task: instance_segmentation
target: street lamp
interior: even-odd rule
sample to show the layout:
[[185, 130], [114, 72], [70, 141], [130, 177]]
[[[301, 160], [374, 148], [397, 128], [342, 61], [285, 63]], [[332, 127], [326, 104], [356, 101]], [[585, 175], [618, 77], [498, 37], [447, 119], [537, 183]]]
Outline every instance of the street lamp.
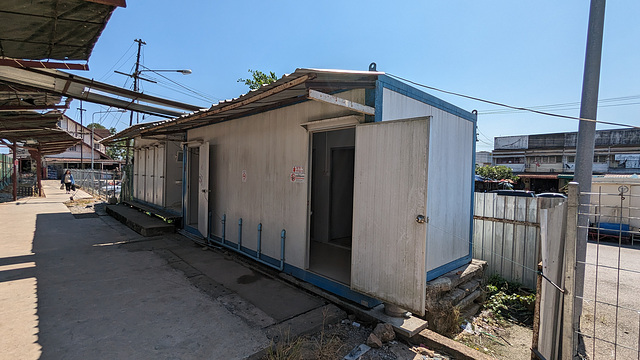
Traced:
[[95, 186], [94, 167], [94, 151], [95, 153], [94, 144], [94, 131], [96, 123], [95, 122], [94, 116], [97, 114], [101, 114], [113, 112], [126, 112], [126, 110], [122, 109], [119, 109], [115, 110], [111, 110], [99, 111], [92, 113], [92, 120], [91, 137], [90, 141], [91, 147], [91, 177], [92, 181], [91, 186]]
[[192, 74], [192, 70], [190, 69], [169, 70], [165, 69], [143, 69], [136, 71], [132, 74], [128, 74], [120, 71], [114, 70], [115, 73], [127, 76], [133, 78], [134, 80], [138, 79], [147, 81], [153, 83], [157, 83], [156, 81], [149, 79], [144, 78], [140, 76], [143, 72], [152, 72], [156, 73], [161, 72], [175, 72], [180, 73], [183, 75], [188, 75]]

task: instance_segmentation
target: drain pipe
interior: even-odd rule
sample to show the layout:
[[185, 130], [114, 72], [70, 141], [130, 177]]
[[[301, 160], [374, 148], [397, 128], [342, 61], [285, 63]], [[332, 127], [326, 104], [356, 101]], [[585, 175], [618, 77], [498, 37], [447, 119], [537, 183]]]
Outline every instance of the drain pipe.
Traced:
[[259, 259], [261, 259], [261, 240], [262, 224], [260, 223], [259, 222], [257, 232], [258, 230], [257, 244], [257, 248], [256, 257]]
[[[212, 247], [214, 242], [215, 243], [246, 256], [265, 265], [269, 266], [278, 270], [283, 271], [285, 262], [285, 248], [286, 230], [282, 228], [281, 235], [280, 265], [275, 265], [266, 261], [261, 258], [261, 247], [262, 225], [261, 223], [258, 224], [257, 247], [256, 256], [252, 255], [242, 250], [242, 227], [243, 221], [241, 217], [238, 222], [238, 244], [234, 246], [233, 244], [226, 244], [226, 214], [223, 214], [221, 221], [222, 225], [222, 237], [219, 241], [210, 236], [210, 228], [208, 229], [209, 233], [207, 237], [207, 244]], [[211, 222], [212, 212], [209, 212], [210, 220]]]
[[281, 234], [281, 246], [280, 265], [280, 270], [282, 270], [284, 269], [285, 257], [285, 246], [286, 230], [284, 229], [282, 229]]
[[237, 248], [240, 252], [241, 251], [242, 243], [242, 218], [240, 218], [238, 222], [238, 239]]
[[212, 223], [212, 211], [209, 211], [208, 214], [207, 233], [205, 238], [206, 238], [207, 245], [208, 244], [210, 244], [211, 225]]
[[223, 214], [222, 221], [221, 219], [222, 227], [222, 244], [226, 243], [225, 242], [226, 226], [226, 214]]

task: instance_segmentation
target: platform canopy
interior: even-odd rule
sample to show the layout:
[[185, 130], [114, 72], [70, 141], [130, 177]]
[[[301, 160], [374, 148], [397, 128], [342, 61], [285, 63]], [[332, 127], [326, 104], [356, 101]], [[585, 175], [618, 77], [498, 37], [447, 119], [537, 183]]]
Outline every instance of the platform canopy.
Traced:
[[58, 128], [57, 123], [62, 118], [63, 114], [59, 112], [54, 111], [43, 114], [31, 111], [23, 111], [21, 112], [15, 112], [3, 113], [0, 117], [0, 139], [6, 139], [13, 143], [18, 142], [22, 143], [24, 147], [40, 150], [42, 155], [51, 155], [63, 152], [70, 147], [80, 142], [80, 139], [73, 136], [67, 132]]
[[87, 61], [100, 35], [104, 29], [115, 8], [127, 6], [124, 0], [4, 0], [0, 2], [0, 56], [5, 58], [39, 60], [82, 60]]

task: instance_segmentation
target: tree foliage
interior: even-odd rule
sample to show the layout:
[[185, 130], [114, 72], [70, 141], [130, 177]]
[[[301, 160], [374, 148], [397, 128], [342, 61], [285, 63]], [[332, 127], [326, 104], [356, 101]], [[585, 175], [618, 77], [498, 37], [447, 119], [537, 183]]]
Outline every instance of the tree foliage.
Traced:
[[506, 166], [498, 165], [500, 166], [491, 166], [487, 165], [482, 167], [476, 166], [475, 174], [476, 174], [488, 179], [495, 180], [510, 179], [516, 181], [518, 180], [518, 177], [514, 175], [512, 169]]
[[[115, 160], [125, 160], [126, 154], [126, 149], [127, 141], [123, 140], [115, 143], [106, 147], [106, 154], [111, 158]], [[116, 134], [117, 132], [116, 128], [113, 127], [108, 130], [113, 134]]]
[[251, 73], [251, 78], [247, 79], [240, 78], [236, 81], [243, 83], [248, 86], [251, 90], [255, 90], [265, 85], [269, 84], [278, 80], [277, 75], [273, 72], [269, 72], [269, 74], [266, 74], [258, 70], [253, 70], [249, 69], [248, 72]]
[[107, 129], [104, 126], [98, 123], [91, 123], [86, 126], [89, 129]]

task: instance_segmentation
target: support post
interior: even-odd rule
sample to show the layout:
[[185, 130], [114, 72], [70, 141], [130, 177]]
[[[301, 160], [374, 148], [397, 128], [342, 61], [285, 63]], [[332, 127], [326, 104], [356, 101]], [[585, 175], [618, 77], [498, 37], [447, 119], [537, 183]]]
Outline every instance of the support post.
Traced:
[[563, 295], [562, 342], [562, 359], [572, 360], [577, 348], [577, 337], [575, 332], [578, 326], [575, 315], [575, 308], [574, 304], [576, 300], [575, 282], [576, 264], [576, 245], [578, 225], [579, 189], [579, 184], [575, 182], [570, 182], [568, 186], [568, 199], [567, 222], [565, 243], [564, 264], [564, 282], [563, 286], [565, 291]]
[[13, 201], [17, 201], [17, 186], [18, 178], [17, 174], [18, 168], [17, 161], [18, 163], [17, 156], [17, 147], [16, 140], [12, 140], [13, 166], [12, 180], [13, 188], [12, 187], [13, 193]]

